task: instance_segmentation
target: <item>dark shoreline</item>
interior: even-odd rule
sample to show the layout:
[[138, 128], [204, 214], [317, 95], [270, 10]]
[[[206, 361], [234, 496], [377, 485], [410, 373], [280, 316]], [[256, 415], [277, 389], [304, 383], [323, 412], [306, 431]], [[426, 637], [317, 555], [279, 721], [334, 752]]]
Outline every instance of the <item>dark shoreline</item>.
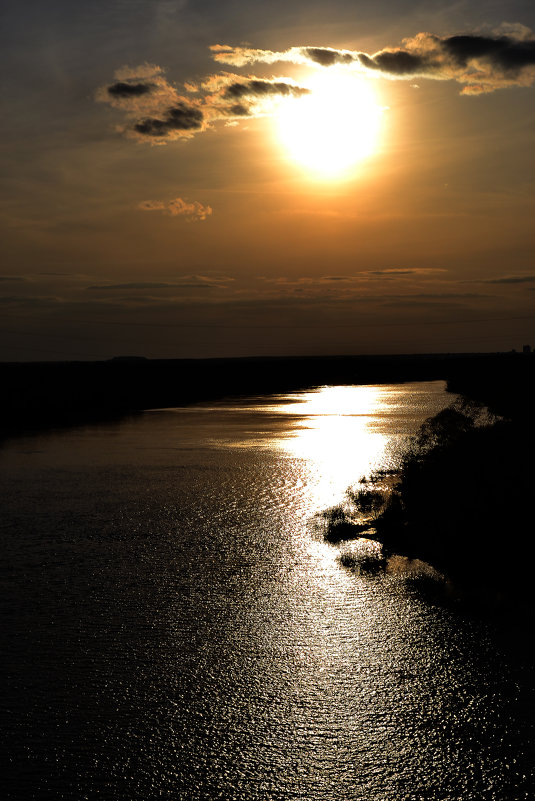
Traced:
[[247, 395], [280, 393], [324, 385], [346, 384], [397, 383], [412, 381], [446, 380], [450, 390], [484, 402], [506, 416], [529, 418], [535, 368], [535, 354], [493, 353], [487, 354], [431, 354], [396, 356], [275, 357], [230, 359], [176, 360], [116, 359], [104, 362], [45, 362], [0, 364], [0, 438], [47, 429], [117, 419], [146, 409], [188, 405], [195, 402]]

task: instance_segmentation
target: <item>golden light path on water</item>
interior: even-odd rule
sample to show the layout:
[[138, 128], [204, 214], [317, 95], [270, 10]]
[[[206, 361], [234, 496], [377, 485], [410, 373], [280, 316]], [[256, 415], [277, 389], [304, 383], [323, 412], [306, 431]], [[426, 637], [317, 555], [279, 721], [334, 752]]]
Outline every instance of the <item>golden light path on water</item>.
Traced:
[[293, 457], [306, 460], [310, 471], [315, 475], [315, 494], [320, 505], [332, 503], [351, 485], [363, 477], [367, 477], [381, 462], [387, 442], [387, 436], [373, 431], [372, 422], [382, 411], [381, 389], [374, 386], [338, 386], [324, 387], [317, 391], [303, 393], [297, 396], [290, 396], [290, 402], [273, 409], [277, 413], [288, 415], [295, 414], [297, 401], [298, 413], [303, 417], [294, 422], [287, 435], [274, 440], [275, 446]]

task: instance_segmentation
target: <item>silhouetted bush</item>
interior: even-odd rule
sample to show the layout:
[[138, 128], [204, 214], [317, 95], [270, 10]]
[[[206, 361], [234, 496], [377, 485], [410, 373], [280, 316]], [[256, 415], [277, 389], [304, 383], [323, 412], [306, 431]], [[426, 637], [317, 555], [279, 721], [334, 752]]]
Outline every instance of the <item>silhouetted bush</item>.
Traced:
[[348, 497], [351, 502], [358, 510], [364, 514], [376, 516], [384, 506], [385, 502], [385, 493], [379, 490], [371, 490], [367, 489], [359, 490], [353, 490], [349, 489], [347, 493]]
[[[339, 505], [325, 510], [320, 516], [323, 526], [324, 539], [332, 544], [362, 536], [364, 532], [369, 534], [379, 513], [385, 507], [386, 497], [385, 492], [378, 490], [359, 490], [349, 489], [346, 494], [347, 500], [347, 506]], [[361, 483], [365, 483], [366, 479], [361, 479]]]
[[364, 554], [342, 553], [339, 558], [341, 565], [346, 568], [362, 574], [375, 575], [385, 570], [386, 561], [382, 554], [372, 554], [368, 553]]
[[535, 442], [532, 427], [515, 421], [495, 420], [479, 405], [464, 401], [456, 403], [425, 423], [413, 441], [402, 463], [399, 480], [375, 524], [379, 538], [388, 549], [425, 560], [464, 586], [481, 584], [501, 595], [530, 596], [533, 564], [535, 554], [531, 520], [531, 499], [534, 483], [533, 455]]
[[354, 539], [370, 529], [370, 523], [358, 523], [351, 519], [346, 510], [342, 505], [329, 508], [319, 515], [320, 525], [323, 531], [323, 536], [326, 541], [334, 544], [346, 540]]

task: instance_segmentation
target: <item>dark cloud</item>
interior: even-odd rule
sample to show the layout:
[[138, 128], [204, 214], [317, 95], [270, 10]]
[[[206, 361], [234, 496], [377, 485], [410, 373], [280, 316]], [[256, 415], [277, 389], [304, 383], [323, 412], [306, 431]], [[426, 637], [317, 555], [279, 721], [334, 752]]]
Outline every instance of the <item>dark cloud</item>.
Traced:
[[14, 295], [10, 296], [0, 296], [0, 303], [7, 306], [15, 305], [16, 306], [41, 307], [47, 307], [52, 304], [55, 305], [61, 302], [57, 297], [39, 296], [17, 296]]
[[392, 269], [375, 270], [367, 271], [367, 275], [382, 276], [387, 276], [412, 275], [419, 272], [418, 270], [413, 268], [399, 269], [392, 268]]
[[23, 282], [27, 279], [21, 276], [0, 276], [0, 282]]
[[503, 70], [515, 73], [524, 68], [535, 64], [535, 40], [517, 40], [510, 36], [500, 36], [494, 37], [470, 35], [458, 35], [442, 39], [440, 43], [443, 50], [454, 58], [457, 63], [462, 66], [467, 66], [471, 60], [482, 59], [491, 63]]
[[414, 76], [431, 77], [454, 80], [466, 85], [462, 92], [469, 94], [475, 94], [492, 91], [512, 85], [530, 85], [535, 77], [533, 69], [535, 65], [535, 40], [526, 28], [515, 35], [485, 35], [467, 34], [443, 37], [422, 32], [412, 39], [405, 40], [403, 48], [386, 48], [370, 56], [364, 53], [355, 54], [360, 64], [368, 69], [376, 70], [393, 77]]
[[91, 285], [85, 288], [87, 291], [104, 293], [110, 291], [114, 292], [119, 291], [140, 291], [170, 289], [225, 289], [233, 279], [226, 277], [218, 277], [202, 275], [181, 276], [180, 279], [174, 282], [150, 281], [144, 282], [127, 282], [115, 284], [105, 284]]
[[368, 276], [376, 276], [392, 278], [409, 275], [412, 276], [435, 275], [438, 273], [443, 273], [448, 271], [443, 268], [424, 268], [388, 268], [376, 270], [369, 270], [362, 274]]
[[273, 113], [279, 100], [288, 97], [300, 97], [311, 92], [308, 88], [298, 85], [290, 78], [275, 78], [269, 79], [252, 76], [242, 76], [230, 73], [221, 73], [208, 76], [199, 86], [189, 86], [192, 91], [205, 93], [201, 104], [210, 123], [231, 117], [256, 117], [269, 115]]
[[[218, 117], [248, 117], [266, 113], [265, 106], [259, 107], [255, 101], [267, 100], [290, 96], [299, 97], [310, 92], [308, 89], [286, 81], [277, 81], [255, 78], [235, 80], [226, 84], [226, 76], [213, 76], [204, 84], [207, 88], [214, 85], [218, 88], [217, 92], [206, 100], [214, 120]], [[232, 101], [229, 106], [226, 101]]]
[[330, 48], [307, 47], [301, 49], [305, 56], [312, 61], [325, 67], [332, 66], [338, 64], [349, 64], [355, 61], [355, 55], [346, 51], [340, 51]]
[[228, 112], [229, 116], [244, 117], [251, 116], [252, 111], [250, 105], [246, 105], [242, 103], [237, 103], [228, 107]]
[[150, 137], [166, 137], [172, 132], [197, 131], [203, 127], [204, 116], [203, 112], [197, 107], [180, 101], [177, 105], [168, 109], [163, 116], [163, 118], [153, 117], [147, 117], [134, 124], [133, 128], [139, 135]]
[[290, 83], [279, 81], [271, 81], [259, 79], [251, 79], [243, 82], [234, 82], [228, 85], [222, 94], [224, 98], [240, 99], [244, 97], [294, 96], [301, 96], [310, 92], [310, 90]]
[[481, 283], [492, 284], [519, 284], [535, 282], [535, 276], [505, 276], [492, 279], [481, 280]]
[[358, 55], [359, 62], [365, 67], [387, 73], [391, 75], [400, 76], [420, 74], [433, 68], [432, 63], [428, 57], [400, 49], [398, 50], [385, 50], [378, 53], [371, 57], [363, 53]]
[[119, 81], [107, 87], [108, 94], [116, 98], [128, 98], [137, 97], [148, 94], [155, 89], [155, 84], [149, 83], [130, 83], [123, 81]]

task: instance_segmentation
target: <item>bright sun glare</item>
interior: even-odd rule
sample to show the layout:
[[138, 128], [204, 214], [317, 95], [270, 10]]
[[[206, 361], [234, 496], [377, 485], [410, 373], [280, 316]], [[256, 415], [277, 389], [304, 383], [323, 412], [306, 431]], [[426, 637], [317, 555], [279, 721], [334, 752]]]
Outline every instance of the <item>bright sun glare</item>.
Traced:
[[373, 153], [377, 145], [381, 115], [381, 111], [370, 85], [360, 77], [348, 72], [330, 68], [304, 82], [310, 93], [299, 98], [288, 98], [281, 105], [278, 117], [279, 138], [291, 158], [317, 174], [327, 178], [340, 177], [353, 166]]

